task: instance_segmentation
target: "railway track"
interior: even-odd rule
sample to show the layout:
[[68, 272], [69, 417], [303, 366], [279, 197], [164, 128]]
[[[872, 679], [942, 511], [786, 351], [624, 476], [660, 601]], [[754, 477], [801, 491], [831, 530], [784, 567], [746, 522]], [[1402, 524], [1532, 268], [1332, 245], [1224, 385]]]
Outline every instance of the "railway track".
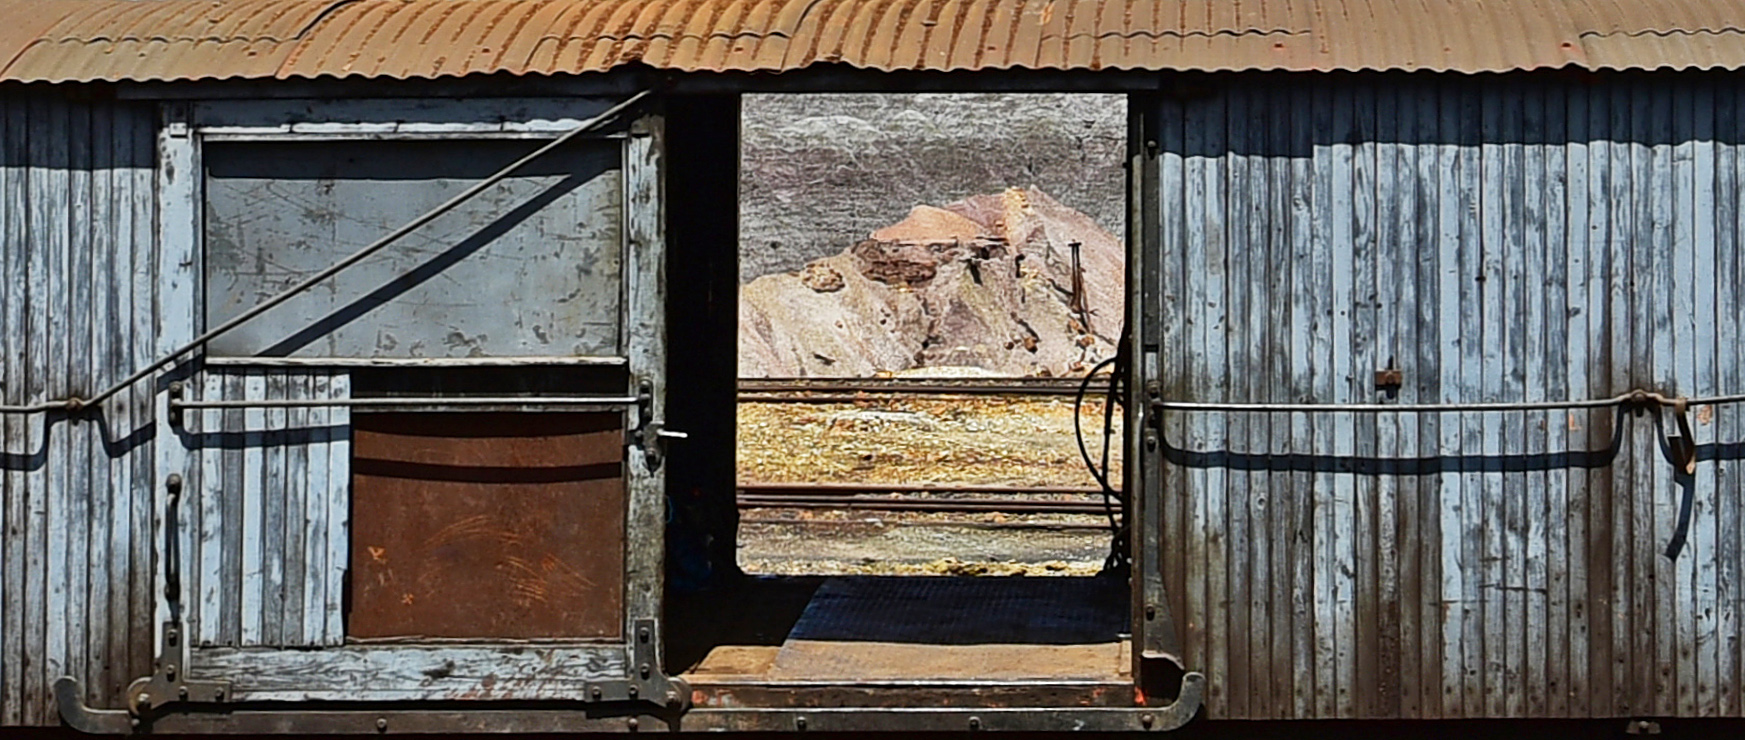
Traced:
[[[843, 403], [867, 400], [879, 397], [930, 396], [1074, 396], [1078, 391], [1082, 378], [819, 378], [760, 378], [739, 380], [737, 397], [743, 402], [778, 403]], [[1107, 387], [1107, 376], [1092, 380], [1091, 394], [1095, 395], [1098, 389]]]
[[972, 513], [1057, 514], [1107, 514], [1111, 509], [1118, 514], [1121, 509], [1119, 501], [1112, 499], [1107, 505], [1100, 499], [1059, 500], [1031, 498], [1035, 495], [1063, 494], [1094, 495], [1101, 493], [1099, 488], [1087, 486], [927, 485], [823, 483], [741, 483], [736, 497], [740, 508], [790, 508]]

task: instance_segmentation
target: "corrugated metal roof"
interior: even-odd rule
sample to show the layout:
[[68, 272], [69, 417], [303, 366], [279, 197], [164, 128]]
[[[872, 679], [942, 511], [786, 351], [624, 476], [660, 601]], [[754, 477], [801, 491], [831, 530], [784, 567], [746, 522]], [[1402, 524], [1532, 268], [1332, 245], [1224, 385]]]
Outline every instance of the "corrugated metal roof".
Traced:
[[0, 81], [88, 81], [342, 77], [432, 78], [480, 73], [561, 74], [603, 71], [634, 62], [678, 71], [784, 71], [827, 62], [877, 70], [1076, 69], [1189, 70], [1427, 70], [1473, 72], [1539, 69], [1739, 68], [1745, 65], [1745, 0], [1422, 0], [1398, 3], [1363, 0], [529, 0], [0, 0]]

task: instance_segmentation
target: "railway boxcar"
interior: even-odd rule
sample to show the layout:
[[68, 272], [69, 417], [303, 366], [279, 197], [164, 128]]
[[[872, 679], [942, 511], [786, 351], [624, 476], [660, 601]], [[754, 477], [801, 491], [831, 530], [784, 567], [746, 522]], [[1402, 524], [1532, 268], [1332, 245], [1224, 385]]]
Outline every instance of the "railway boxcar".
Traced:
[[[1191, 720], [1490, 720], [1745, 719], [1741, 378], [1745, 68], [1745, 4], [1429, 3], [989, 2], [587, 0], [0, 0], [0, 517], [0, 726], [65, 726], [92, 733], [419, 733], [704, 730], [1176, 730]], [[1116, 91], [1130, 96], [1127, 346], [1120, 369], [1129, 569], [1092, 579], [867, 579], [830, 582], [733, 578], [738, 95], [838, 91]], [[699, 590], [669, 583], [699, 558], [715, 580]]]

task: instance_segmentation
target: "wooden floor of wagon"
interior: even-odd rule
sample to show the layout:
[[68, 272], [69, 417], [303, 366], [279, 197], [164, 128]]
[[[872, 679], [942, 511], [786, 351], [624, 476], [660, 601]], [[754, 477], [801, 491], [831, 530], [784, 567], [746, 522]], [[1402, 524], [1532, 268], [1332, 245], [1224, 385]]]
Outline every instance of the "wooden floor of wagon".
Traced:
[[893, 576], [752, 577], [719, 592], [689, 595], [675, 601], [669, 628], [669, 666], [694, 686], [846, 684], [866, 685], [973, 684], [1131, 684], [1126, 584], [1118, 579], [1089, 577], [999, 578]]

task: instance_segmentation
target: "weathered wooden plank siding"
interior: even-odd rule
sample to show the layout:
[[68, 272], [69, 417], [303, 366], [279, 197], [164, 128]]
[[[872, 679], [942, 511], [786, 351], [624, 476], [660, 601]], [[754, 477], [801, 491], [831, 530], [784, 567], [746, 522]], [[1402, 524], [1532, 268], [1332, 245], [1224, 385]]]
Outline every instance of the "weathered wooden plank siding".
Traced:
[[[185, 527], [194, 546], [188, 562], [198, 564], [198, 589], [189, 584], [189, 628], [197, 647], [314, 647], [343, 645], [340, 617], [348, 540], [350, 410], [343, 407], [211, 409], [189, 414], [187, 444], [200, 471], [201, 489], [187, 502]], [[199, 385], [203, 400], [274, 400], [349, 397], [349, 372], [340, 369], [208, 366]]]
[[[1745, 392], [1739, 334], [1744, 263], [1737, 254], [1745, 194], [1745, 85], [1719, 75], [1638, 75], [1572, 82], [1546, 77], [1225, 78], [1203, 93], [1154, 101], [1162, 264], [1153, 339], [1165, 398], [1194, 401], [1360, 403], [1537, 401], [1609, 396], [1640, 388], [1687, 397]], [[1246, 718], [1391, 717], [1737, 716], [1741, 712], [1742, 484], [1742, 408], [1735, 404], [1692, 411], [1699, 461], [1694, 476], [1674, 471], [1665, 438], [1677, 429], [1670, 414], [1564, 410], [1419, 414], [1166, 412], [1159, 421], [1165, 442], [1163, 567], [1188, 666], [1209, 672], [1209, 715]], [[1397, 394], [1377, 390], [1373, 373], [1392, 366], [1404, 374]]]
[[[153, 284], [139, 276], [154, 254], [153, 108], [147, 104], [71, 103], [55, 97], [15, 94], [0, 96], [0, 308], [0, 404], [25, 404], [98, 392], [151, 359]], [[0, 559], [0, 725], [59, 723], [48, 687], [63, 674], [81, 678], [92, 703], [117, 706], [127, 682], [150, 671], [151, 546], [148, 496], [153, 487], [154, 419], [150, 391], [144, 385], [109, 400], [97, 415], [56, 413], [0, 416], [0, 483], [4, 496]]]

